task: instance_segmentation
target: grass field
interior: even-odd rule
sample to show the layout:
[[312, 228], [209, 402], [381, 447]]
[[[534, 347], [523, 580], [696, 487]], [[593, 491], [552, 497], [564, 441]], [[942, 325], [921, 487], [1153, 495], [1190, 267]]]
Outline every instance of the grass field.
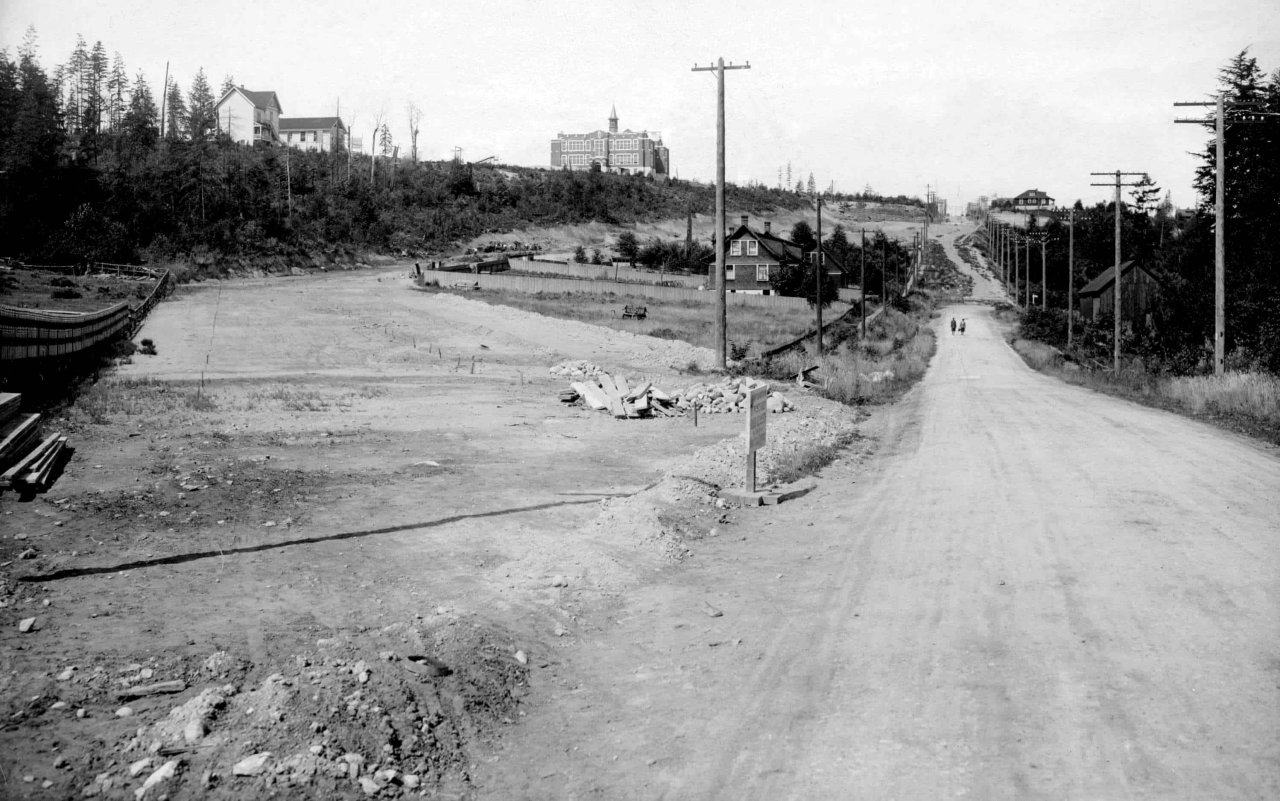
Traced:
[[131, 307], [139, 305], [158, 283], [153, 279], [135, 279], [110, 275], [71, 276], [36, 270], [16, 269], [0, 273], [0, 304], [22, 308], [84, 312], [94, 311], [109, 307], [121, 301], [128, 301]]
[[[465, 297], [495, 305], [508, 306], [555, 318], [575, 320], [634, 333], [681, 341], [715, 350], [713, 304], [695, 301], [656, 301], [652, 298], [614, 294], [568, 293], [528, 293], [489, 289], [466, 292]], [[761, 351], [795, 339], [813, 329], [814, 315], [810, 310], [778, 309], [747, 306], [729, 306], [727, 310], [727, 339], [739, 348], [745, 348], [748, 356], [758, 355]], [[645, 320], [624, 319], [621, 312], [626, 305], [646, 305], [648, 313]], [[827, 320], [835, 314], [828, 311]]]

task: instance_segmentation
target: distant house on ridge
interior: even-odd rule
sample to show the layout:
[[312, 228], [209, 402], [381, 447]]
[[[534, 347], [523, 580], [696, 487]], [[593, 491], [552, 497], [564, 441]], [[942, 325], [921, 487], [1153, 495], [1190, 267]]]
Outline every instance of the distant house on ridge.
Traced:
[[280, 143], [279, 130], [280, 116], [282, 109], [275, 91], [249, 91], [240, 86], [229, 89], [215, 106], [215, 115], [219, 132], [226, 134], [234, 141], [251, 145], [260, 142], [275, 144]]
[[282, 143], [295, 149], [324, 152], [341, 152], [347, 148], [347, 129], [339, 116], [326, 117], [279, 118], [279, 133]]

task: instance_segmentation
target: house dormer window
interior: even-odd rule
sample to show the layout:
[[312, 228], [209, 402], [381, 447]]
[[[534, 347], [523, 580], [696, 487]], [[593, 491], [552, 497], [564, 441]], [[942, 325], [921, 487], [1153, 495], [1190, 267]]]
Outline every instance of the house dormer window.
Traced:
[[742, 242], [739, 240], [735, 240], [730, 243], [730, 256], [738, 256], [742, 255]]
[[758, 242], [755, 240], [748, 240], [746, 244], [747, 244], [747, 251], [746, 255], [753, 256], [758, 255]]

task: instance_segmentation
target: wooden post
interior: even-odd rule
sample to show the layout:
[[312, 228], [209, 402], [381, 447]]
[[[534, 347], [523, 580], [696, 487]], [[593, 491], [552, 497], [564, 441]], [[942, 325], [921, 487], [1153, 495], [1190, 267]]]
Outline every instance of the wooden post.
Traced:
[[823, 343], [822, 292], [823, 287], [822, 244], [822, 199], [820, 194], [817, 199], [817, 250], [815, 256], [815, 299], [816, 321], [816, 354], [821, 357], [823, 350]]
[[861, 335], [864, 340], [867, 334], [866, 311], [866, 306], [867, 290], [865, 278], [866, 250], [865, 227], [861, 232], [861, 243], [860, 254], [861, 258], [860, 275], [860, 301], [861, 323]]
[[1071, 347], [1073, 339], [1074, 271], [1074, 206], [1069, 212], [1069, 252], [1068, 256], [1067, 309], [1068, 313], [1067, 318], [1068, 329], [1067, 334], [1067, 346]]
[[754, 493], [756, 489], [756, 451], [766, 443], [767, 408], [768, 386], [758, 386], [747, 391], [748, 408], [746, 434], [746, 456], [744, 490], [748, 493]]
[[1114, 205], [1115, 214], [1114, 239], [1114, 340], [1113, 369], [1118, 376], [1121, 366], [1121, 324], [1122, 316], [1121, 293], [1121, 228], [1122, 224], [1121, 207], [1121, 190], [1122, 172], [1117, 170], [1115, 174]]
[[1225, 124], [1224, 93], [1219, 93], [1216, 106], [1215, 138], [1216, 164], [1215, 187], [1215, 260], [1214, 353], [1214, 375], [1223, 375], [1225, 368], [1225, 193], [1224, 185], [1225, 173], [1224, 154]]

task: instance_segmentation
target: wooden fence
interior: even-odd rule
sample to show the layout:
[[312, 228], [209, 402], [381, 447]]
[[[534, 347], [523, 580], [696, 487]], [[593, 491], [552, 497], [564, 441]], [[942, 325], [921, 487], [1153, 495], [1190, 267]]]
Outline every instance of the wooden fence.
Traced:
[[[423, 273], [424, 281], [437, 280], [441, 287], [477, 287], [483, 289], [502, 289], [533, 294], [538, 292], [557, 293], [581, 292], [585, 293], [643, 297], [657, 300], [686, 301], [709, 304], [714, 301], [715, 293], [691, 288], [657, 286], [649, 284], [542, 277], [480, 274], [434, 273], [429, 271]], [[726, 305], [802, 310], [810, 308], [804, 298], [739, 293], [726, 293]], [[833, 312], [841, 314], [850, 307], [844, 302], [832, 303]]]
[[615, 281], [620, 283], [677, 284], [685, 287], [694, 288], [707, 283], [708, 277], [658, 271], [653, 271], [618, 265], [601, 265], [553, 262], [522, 258], [509, 258], [510, 269], [530, 273], [536, 273], [551, 276], [562, 276], [582, 280]]
[[[150, 275], [159, 277], [157, 284], [143, 302], [133, 309], [124, 301], [94, 312], [73, 312], [0, 306], [0, 361], [57, 358], [75, 354], [116, 337], [130, 337], [140, 328], [148, 313], [172, 288], [175, 282], [170, 271], [157, 272], [146, 268], [131, 267], [134, 276]], [[124, 268], [128, 265], [112, 265]]]

